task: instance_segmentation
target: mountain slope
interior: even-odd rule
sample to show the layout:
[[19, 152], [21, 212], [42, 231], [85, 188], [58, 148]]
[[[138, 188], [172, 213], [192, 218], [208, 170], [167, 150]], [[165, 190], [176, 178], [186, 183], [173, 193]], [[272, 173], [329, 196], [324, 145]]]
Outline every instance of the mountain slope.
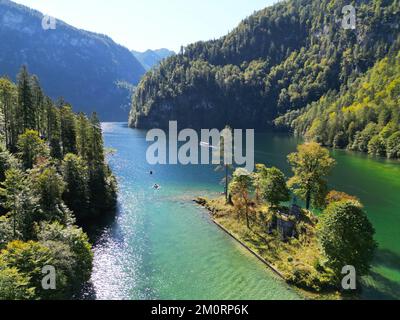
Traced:
[[136, 90], [129, 121], [131, 126], [141, 128], [166, 127], [169, 120], [178, 120], [180, 126], [197, 128], [222, 127], [228, 124], [234, 127], [246, 127], [265, 128], [272, 125], [275, 118], [291, 110], [298, 110], [319, 99], [330, 90], [345, 89], [348, 83], [365, 73], [375, 62], [400, 47], [400, 4], [398, 0], [353, 1], [357, 11], [357, 27], [354, 31], [342, 29], [342, 8], [349, 3], [341, 0], [288, 0], [262, 10], [247, 18], [233, 31], [221, 39], [189, 45], [184, 53], [164, 60], [158, 68], [150, 70], [142, 79]]
[[175, 55], [175, 52], [171, 51], [167, 49], [158, 49], [156, 50], [148, 50], [144, 52], [132, 51], [133, 54], [136, 58], [142, 65], [145, 69], [147, 71], [149, 70], [156, 65], [162, 60], [171, 56]]
[[63, 97], [76, 107], [75, 111], [83, 111], [88, 112], [97, 111], [100, 115], [102, 120], [124, 120], [129, 111], [129, 92], [117, 86], [117, 82], [127, 82], [135, 85], [145, 71], [138, 61], [133, 57], [129, 50], [117, 44], [109, 37], [77, 29], [57, 20], [56, 30], [43, 30], [42, 25], [43, 14], [7, 0], [0, 0], [0, 75], [6, 75], [14, 79], [22, 64], [27, 64], [30, 72], [37, 74], [45, 91], [53, 98]]
[[393, 158], [400, 158], [400, 51], [397, 55], [393, 55], [380, 61], [364, 76], [353, 82], [349, 90], [337, 93], [331, 91], [317, 102], [312, 104], [298, 116], [291, 112], [276, 120], [278, 125], [287, 125], [293, 128], [296, 134], [305, 136], [309, 139], [331, 147], [340, 148], [346, 148], [357, 151], [366, 152], [372, 155]]

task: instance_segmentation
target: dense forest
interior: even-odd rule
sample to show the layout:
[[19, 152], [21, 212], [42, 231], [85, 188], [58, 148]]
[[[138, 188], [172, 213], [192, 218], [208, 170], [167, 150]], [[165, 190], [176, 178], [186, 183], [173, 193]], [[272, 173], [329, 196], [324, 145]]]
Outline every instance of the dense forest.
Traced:
[[394, 158], [400, 158], [400, 53], [379, 61], [364, 77], [356, 79], [348, 89], [338, 93], [330, 92], [317, 102], [312, 104], [298, 116], [296, 111], [287, 114], [276, 121], [278, 125], [282, 124], [292, 126], [296, 133], [327, 146], [338, 148], [348, 148], [356, 151], [367, 152], [372, 155]]
[[[183, 48], [179, 54], [163, 61], [159, 67], [151, 70], [144, 76], [135, 93], [130, 117], [130, 126], [139, 128], [166, 127], [169, 120], [177, 120], [181, 126], [198, 128], [217, 127], [221, 128], [227, 124], [233, 127], [254, 127], [258, 129], [273, 127], [275, 119], [286, 114], [291, 122], [305, 111], [308, 105], [338, 94], [342, 95], [362, 80], [366, 72], [380, 60], [396, 55], [400, 47], [400, 0], [360, 0], [356, 1], [326, 0], [319, 1], [301, 0], [297, 1], [287, 0], [262, 10], [245, 19], [237, 28], [221, 39], [196, 43]], [[349, 4], [355, 5], [357, 16], [356, 29], [343, 29], [342, 24], [342, 8]], [[354, 135], [360, 136], [364, 127], [353, 127]], [[375, 146], [382, 141], [378, 138], [374, 138]], [[347, 146], [345, 138], [338, 146]], [[332, 140], [326, 139], [326, 145], [333, 144]], [[374, 153], [384, 153], [381, 149]], [[375, 109], [383, 106], [378, 103]], [[374, 112], [380, 114], [380, 109]], [[397, 121], [393, 115], [393, 122]]]
[[[30, 75], [24, 66], [18, 75], [16, 84], [5, 78], [0, 78], [0, 128], [1, 132], [0, 163], [0, 299], [69, 299], [90, 277], [92, 266], [92, 254], [87, 235], [76, 225], [114, 212], [116, 201], [116, 181], [105, 160], [100, 122], [95, 113], [89, 118], [83, 114], [73, 114], [71, 105], [61, 100], [55, 103], [45, 95], [36, 76]], [[44, 290], [42, 283], [44, 275], [42, 271], [45, 266], [55, 267], [56, 276], [56, 290]]]

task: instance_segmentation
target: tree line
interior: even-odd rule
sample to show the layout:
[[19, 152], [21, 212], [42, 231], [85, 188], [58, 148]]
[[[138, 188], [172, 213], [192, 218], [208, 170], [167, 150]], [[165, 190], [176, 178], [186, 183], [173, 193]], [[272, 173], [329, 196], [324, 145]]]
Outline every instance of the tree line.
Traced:
[[182, 126], [198, 128], [221, 128], [226, 124], [239, 128], [265, 129], [273, 126], [273, 120], [291, 111], [299, 113], [307, 105], [318, 101], [330, 91], [345, 93], [353, 85], [353, 81], [362, 76], [377, 62], [400, 48], [400, 30], [397, 24], [400, 18], [400, 4], [399, 0], [379, 1], [360, 0], [356, 2], [358, 29], [345, 31], [341, 26], [342, 8], [350, 3], [341, 0], [301, 1], [288, 0], [252, 14], [228, 35], [216, 40], [195, 43], [188, 46], [179, 54], [163, 61], [160, 66], [149, 71], [142, 79], [134, 95], [129, 125], [144, 128], [167, 126], [168, 120], [177, 120]]
[[[87, 236], [77, 225], [114, 212], [116, 204], [116, 181], [105, 159], [100, 121], [94, 113], [89, 117], [81, 113], [74, 114], [70, 105], [61, 99], [55, 103], [45, 95], [36, 76], [29, 74], [27, 68], [23, 65], [15, 83], [6, 78], [0, 78], [0, 269], [0, 299], [61, 299], [70, 298], [91, 275], [92, 257], [91, 247]], [[42, 268], [47, 265], [55, 267], [57, 274], [57, 290], [44, 290], [41, 283], [43, 277]]]
[[356, 79], [346, 91], [330, 92], [317, 102], [310, 105], [301, 112], [291, 112], [276, 121], [277, 125], [287, 125], [294, 129], [296, 134], [305, 136], [307, 139], [316, 141], [330, 147], [348, 149], [368, 153], [372, 155], [394, 159], [400, 158], [400, 51], [380, 61], [363, 77]]
[[[262, 164], [258, 164], [254, 173], [248, 173], [245, 169], [239, 168], [234, 171], [232, 179], [229, 184], [229, 195], [227, 202], [235, 207], [239, 220], [244, 216], [247, 229], [251, 229], [257, 210], [265, 204], [269, 207], [268, 212], [273, 215], [265, 219], [271, 223], [280, 213], [289, 210], [281, 204], [289, 202], [293, 194], [304, 200], [307, 211], [312, 204], [323, 212], [319, 217], [313, 231], [305, 231], [306, 238], [300, 236], [299, 241], [312, 241], [312, 234], [316, 233], [317, 251], [321, 248], [321, 255], [313, 251], [317, 261], [310, 261], [315, 264], [308, 269], [295, 267], [288, 279], [296, 284], [319, 291], [329, 288], [341, 289], [342, 273], [343, 267], [350, 265], [356, 268], [358, 280], [364, 275], [368, 274], [377, 244], [374, 239], [375, 231], [364, 210], [360, 200], [355, 197], [342, 192], [328, 189], [326, 178], [336, 163], [329, 155], [329, 151], [314, 142], [298, 145], [298, 151], [287, 156], [294, 175], [289, 179], [277, 168], [273, 167], [269, 168]], [[304, 218], [297, 218], [301, 225], [300, 229], [304, 229]]]

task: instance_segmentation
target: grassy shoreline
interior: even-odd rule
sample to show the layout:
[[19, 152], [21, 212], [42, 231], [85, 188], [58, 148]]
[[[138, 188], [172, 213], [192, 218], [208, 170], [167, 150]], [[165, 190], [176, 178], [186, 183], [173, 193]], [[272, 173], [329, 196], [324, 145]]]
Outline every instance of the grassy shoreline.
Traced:
[[333, 289], [320, 290], [316, 290], [306, 285], [293, 276], [293, 273], [297, 273], [301, 270], [306, 270], [311, 274], [309, 278], [317, 277], [317, 274], [312, 274], [316, 270], [308, 271], [314, 268], [312, 265], [319, 257], [319, 250], [316, 245], [314, 229], [316, 221], [311, 217], [306, 216], [310, 225], [301, 227], [304, 228], [304, 234], [300, 236], [300, 240], [296, 239], [290, 239], [286, 242], [282, 242], [276, 232], [269, 234], [260, 226], [260, 215], [264, 220], [269, 212], [269, 208], [265, 206], [257, 207], [251, 220], [251, 229], [247, 228], [243, 220], [239, 218], [233, 206], [226, 204], [223, 197], [212, 199], [201, 197], [193, 200], [199, 205], [208, 210], [212, 221], [222, 230], [229, 235], [261, 261], [273, 272], [287, 283], [302, 297], [306, 299], [329, 300], [334, 300], [347, 299], [341, 293]]

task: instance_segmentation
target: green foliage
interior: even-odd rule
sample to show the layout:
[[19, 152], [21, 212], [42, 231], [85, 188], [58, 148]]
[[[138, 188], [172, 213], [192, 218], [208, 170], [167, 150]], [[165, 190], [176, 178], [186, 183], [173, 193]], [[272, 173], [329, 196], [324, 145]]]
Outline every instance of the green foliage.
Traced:
[[72, 153], [77, 153], [77, 144], [76, 121], [75, 116], [72, 110], [72, 106], [64, 106], [60, 109], [61, 127], [61, 141], [63, 148], [63, 154]]
[[400, 53], [390, 55], [390, 56], [376, 63], [374, 67], [363, 76], [352, 81], [347, 88], [341, 90], [337, 93], [331, 92], [322, 98], [316, 103], [309, 105], [302, 114], [297, 116], [294, 120], [287, 116], [277, 121], [292, 126], [297, 134], [305, 135], [308, 139], [316, 141], [325, 145], [340, 148], [346, 148], [357, 151], [366, 152], [372, 155], [391, 158], [399, 158], [400, 141], [399, 137], [400, 127]]
[[44, 141], [39, 137], [39, 132], [32, 130], [27, 130], [25, 133], [19, 136], [17, 146], [22, 163], [25, 169], [31, 169], [35, 163], [38, 157], [45, 157], [48, 155], [49, 151]]
[[278, 206], [282, 202], [289, 201], [290, 197], [290, 193], [286, 183], [286, 178], [284, 174], [278, 169], [274, 167], [270, 168], [267, 168], [263, 165], [257, 165], [257, 170], [254, 176], [254, 182], [256, 186], [256, 192], [258, 196], [269, 203], [273, 206]]
[[[65, 227], [59, 223], [47, 224], [41, 224], [37, 231], [37, 237], [39, 242], [30, 241], [26, 242], [17, 241], [9, 242], [7, 246], [0, 252], [0, 281], [5, 286], [0, 289], [0, 300], [9, 297], [16, 300], [21, 295], [20, 299], [63, 299], [70, 298], [75, 291], [81, 288], [82, 284], [89, 280], [91, 272], [93, 255], [86, 235], [82, 230], [72, 226]], [[42, 285], [43, 274], [42, 271], [45, 266], [54, 266], [56, 273], [56, 290], [43, 290]], [[11, 283], [11, 279], [15, 279], [15, 283]]]
[[14, 233], [12, 224], [10, 219], [5, 216], [0, 216], [0, 251], [6, 247], [7, 243], [12, 241], [14, 238]]
[[233, 177], [229, 185], [229, 192], [232, 196], [234, 201], [235, 206], [237, 206], [240, 211], [244, 211], [246, 219], [247, 227], [250, 228], [249, 214], [250, 206], [251, 199], [250, 194], [252, 190], [253, 184], [252, 178], [251, 174], [242, 168], [239, 168], [234, 171]]
[[387, 156], [390, 158], [400, 158], [400, 132], [396, 132], [389, 137], [387, 143]]
[[69, 209], [64, 204], [62, 198], [65, 187], [65, 183], [61, 175], [59, 174], [54, 166], [45, 163], [36, 167], [29, 172], [28, 181], [34, 194], [39, 200], [40, 207], [42, 212], [41, 220], [52, 221], [56, 220], [65, 223], [67, 222], [70, 214]]
[[361, 203], [360, 201], [357, 197], [349, 195], [343, 192], [335, 191], [337, 190], [331, 190], [326, 197], [326, 204], [329, 205], [335, 202], [348, 201], [358, 202], [360, 205], [361, 207]]
[[37, 242], [30, 241], [28, 242], [14, 241], [9, 243], [5, 249], [0, 253], [0, 265], [4, 265], [8, 268], [17, 269], [21, 274], [25, 276], [25, 279], [29, 279], [29, 288], [35, 288], [35, 293], [36, 297], [47, 297], [47, 292], [42, 287], [41, 282], [43, 277], [42, 270], [44, 266], [53, 265], [54, 261], [54, 257], [52, 257], [50, 250]]
[[[229, 189], [233, 201], [231, 205], [220, 198], [214, 200], [200, 199], [197, 202], [207, 208], [212, 214], [214, 219], [230, 231], [243, 242], [278, 269], [287, 281], [308, 291], [329, 293], [339, 289], [342, 278], [342, 268], [348, 265], [354, 266], [359, 277], [368, 274], [376, 245], [373, 238], [374, 230], [363, 210], [359, 199], [346, 193], [333, 190], [328, 193], [326, 178], [335, 163], [328, 150], [314, 142], [298, 145], [298, 153], [289, 154], [288, 158], [295, 175], [288, 181], [294, 191], [305, 199], [308, 205], [312, 202], [319, 208], [325, 208], [322, 216], [317, 218], [312, 212], [296, 207], [289, 208], [281, 205], [281, 202], [288, 201], [290, 197], [284, 174], [277, 168], [268, 168], [262, 164], [257, 164], [255, 173], [250, 174], [244, 169], [240, 168], [235, 171]], [[294, 234], [285, 243], [279, 235], [279, 218], [281, 222], [292, 222]], [[246, 216], [246, 227], [240, 218], [243, 212]], [[253, 198], [253, 187], [255, 191], [255, 202]], [[236, 214], [238, 219], [234, 219]]]
[[3, 121], [4, 141], [7, 148], [14, 148], [16, 144], [17, 140], [18, 133], [18, 127], [14, 126], [11, 126], [11, 123], [16, 122], [18, 114], [17, 106], [17, 89], [14, 83], [12, 83], [9, 79], [5, 78], [0, 78], [0, 108], [2, 116]]
[[335, 161], [331, 158], [327, 149], [321, 147], [319, 144], [313, 142], [298, 146], [297, 153], [293, 153], [288, 156], [288, 160], [292, 167], [294, 175], [289, 181], [289, 186], [293, 188], [295, 193], [302, 198], [306, 200], [306, 208], [310, 209], [311, 200], [315, 206], [319, 208], [323, 207], [325, 203], [325, 198], [328, 192], [327, 185], [327, 181], [324, 179], [330, 172], [335, 163]]
[[26, 66], [23, 66], [18, 76], [18, 93], [19, 111], [22, 113], [17, 114], [17, 117], [20, 117], [20, 122], [22, 125], [23, 130], [22, 132], [28, 129], [32, 129], [32, 130], [36, 129], [36, 121], [35, 123], [36, 113], [35, 115], [36, 110], [33, 101], [33, 95], [31, 85], [31, 80], [28, 73]]
[[89, 206], [90, 196], [88, 188], [88, 168], [85, 161], [77, 155], [71, 154], [66, 154], [62, 163], [62, 172], [63, 178], [66, 183], [66, 188], [63, 197], [66, 204], [76, 215], [77, 219], [89, 217]]
[[91, 144], [86, 156], [88, 161], [90, 165], [104, 165], [104, 152], [101, 125], [96, 113], [93, 113], [89, 120], [89, 128], [88, 135]]
[[26, 174], [18, 169], [11, 169], [6, 172], [5, 177], [6, 175], [5, 181], [1, 184], [0, 193], [3, 200], [2, 205], [6, 210], [10, 210], [8, 214], [12, 223], [13, 233], [13, 239], [23, 239], [25, 240], [31, 238], [33, 234], [33, 223], [40, 217], [41, 213], [38, 199], [32, 192], [27, 183]]
[[[396, 27], [400, 17], [400, 3], [396, 0], [382, 1], [379, 6], [368, 0], [357, 0], [357, 18], [363, 25], [353, 30], [344, 30], [341, 25], [342, 9], [347, 3], [341, 0], [288, 0], [254, 13], [227, 35], [219, 39], [191, 44], [180, 53], [161, 62], [160, 66], [149, 71], [141, 80], [134, 95], [129, 125], [142, 128], [168, 127], [168, 120], [177, 120], [181, 126], [199, 128], [221, 128], [227, 123], [233, 127], [248, 127], [265, 128], [276, 118], [290, 112], [279, 124], [285, 124], [299, 115], [301, 109], [334, 91], [342, 95], [349, 89], [348, 85], [361, 76], [379, 60], [400, 48], [400, 29]], [[329, 135], [330, 143], [341, 130], [331, 130], [326, 133], [320, 130], [323, 135]], [[295, 128], [304, 133], [303, 127], [311, 128], [311, 122]], [[338, 135], [338, 143], [347, 145], [347, 141], [341, 142]], [[320, 110], [313, 108], [314, 114]]]
[[0, 182], [4, 181], [5, 179], [5, 172], [10, 169], [16, 169], [20, 167], [20, 165], [18, 159], [11, 154], [8, 150], [2, 150], [0, 147]]
[[87, 235], [79, 228], [70, 225], [66, 227], [56, 222], [51, 224], [47, 223], [41, 224], [38, 233], [38, 237], [39, 241], [47, 246], [51, 246], [58, 249], [59, 253], [63, 251], [62, 244], [68, 247], [66, 251], [70, 257], [66, 256], [63, 257], [64, 263], [60, 266], [67, 272], [69, 279], [69, 283], [72, 288], [78, 288], [85, 282], [89, 280], [91, 274], [92, 266], [93, 256]]
[[112, 176], [111, 171], [108, 165], [104, 165], [100, 167], [95, 167], [91, 166], [89, 169], [89, 186], [90, 198], [92, 210], [92, 214], [94, 217], [100, 214], [105, 214], [109, 212], [113, 212], [115, 210], [116, 200], [116, 196], [117, 184], [116, 180], [114, 176]]
[[[37, 77], [29, 75], [26, 68], [22, 68], [17, 86], [4, 77], [0, 80], [0, 139], [8, 150], [0, 149], [0, 286], [0, 299], [70, 299], [90, 277], [93, 257], [87, 235], [81, 230], [74, 226], [76, 216], [79, 221], [95, 218], [105, 214], [113, 213], [116, 205], [117, 182], [105, 160], [100, 122], [95, 114], [89, 118], [82, 114], [75, 115], [70, 106], [61, 100], [56, 104], [49, 98], [44, 95]], [[47, 264], [56, 267], [57, 290], [43, 290], [40, 282], [43, 277], [42, 270]], [[21, 158], [21, 165], [15, 156]]]
[[[91, 249], [86, 236], [81, 230], [71, 226], [66, 228], [58, 224], [52, 225], [42, 225], [42, 229], [38, 235], [40, 242], [22, 242], [18, 241], [10, 242], [0, 255], [0, 283], [4, 277], [4, 293], [0, 295], [0, 299], [9, 296], [24, 294], [29, 296], [22, 296], [21, 299], [68, 299], [90, 277], [92, 256]], [[51, 266], [55, 268], [56, 274], [56, 290], [46, 290], [42, 288], [43, 270], [47, 266]], [[18, 282], [14, 284], [9, 280], [13, 278]]]
[[377, 245], [373, 238], [375, 232], [365, 213], [358, 202], [346, 200], [345, 201], [335, 202], [329, 205], [323, 214], [318, 225], [318, 233], [321, 245], [327, 258], [327, 264], [334, 272], [337, 285], [340, 285], [342, 268], [348, 265], [354, 266], [357, 272], [358, 277], [362, 276], [368, 273], [375, 249]]
[[28, 276], [22, 273], [15, 267], [11, 268], [6, 266], [1, 260], [0, 263], [0, 300], [31, 300], [35, 298], [35, 288], [30, 287], [30, 280]]
[[[6, 78], [0, 79], [0, 108], [4, 121], [4, 131], [6, 145], [11, 152], [18, 151], [24, 169], [33, 169], [30, 179], [33, 184], [39, 183], [35, 191], [39, 198], [48, 197], [41, 200], [41, 206], [46, 219], [64, 219], [66, 208], [60, 197], [60, 193], [78, 218], [87, 219], [95, 218], [104, 213], [113, 212], [116, 205], [116, 181], [109, 167], [105, 162], [101, 126], [96, 113], [89, 118], [83, 114], [75, 115], [70, 105], [61, 100], [58, 106], [53, 103], [51, 99], [44, 95], [37, 76], [29, 76], [26, 68], [22, 68], [20, 78], [20, 99], [24, 94], [26, 107], [22, 107], [18, 100], [17, 87]], [[4, 180], [5, 171], [11, 168], [19, 168], [18, 163], [8, 151], [0, 152], [0, 181]], [[69, 168], [60, 166], [60, 162], [68, 153], [80, 157], [79, 163], [69, 162]], [[54, 161], [55, 166], [50, 170], [43, 170], [43, 163]], [[21, 107], [34, 113], [31, 115], [23, 115]], [[66, 175], [61, 178], [68, 184], [64, 187], [60, 177], [61, 173]], [[24, 117], [28, 119], [29, 129], [24, 125]], [[49, 184], [46, 192], [46, 182], [49, 178]], [[55, 217], [50, 218], [54, 213]]]

